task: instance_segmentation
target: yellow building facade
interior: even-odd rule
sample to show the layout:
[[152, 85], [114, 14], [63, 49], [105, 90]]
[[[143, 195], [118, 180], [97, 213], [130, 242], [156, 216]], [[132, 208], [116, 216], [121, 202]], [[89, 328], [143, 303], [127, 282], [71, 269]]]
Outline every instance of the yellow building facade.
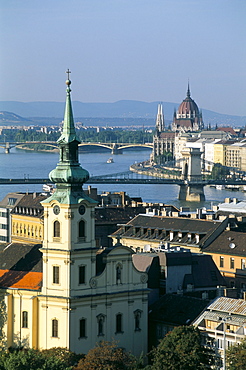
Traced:
[[43, 208], [40, 202], [44, 200], [46, 196], [34, 193], [30, 193], [23, 196], [23, 197], [16, 207], [12, 210], [11, 215], [12, 220], [11, 225], [12, 225], [11, 232], [11, 238], [12, 242], [42, 243], [44, 235], [43, 226]]
[[214, 163], [218, 163], [224, 166], [225, 164], [225, 153], [226, 149], [225, 142], [224, 142], [221, 141], [214, 144]]

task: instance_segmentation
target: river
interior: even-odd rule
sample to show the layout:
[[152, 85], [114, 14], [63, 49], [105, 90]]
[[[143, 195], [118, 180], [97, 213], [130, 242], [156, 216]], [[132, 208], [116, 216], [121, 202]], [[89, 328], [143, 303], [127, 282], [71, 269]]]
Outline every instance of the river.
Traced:
[[[179, 186], [175, 185], [152, 185], [148, 184], [144, 185], [123, 184], [101, 184], [97, 186], [99, 193], [105, 191], [125, 191], [129, 196], [136, 197], [142, 197], [143, 201], [148, 202], [155, 202], [168, 204], [172, 204], [178, 207], [183, 206], [188, 206], [193, 210], [199, 207], [209, 207], [223, 201], [227, 197], [233, 197], [246, 201], [246, 193], [237, 191], [217, 190], [208, 186], [205, 187], [205, 193], [206, 201], [201, 203], [178, 201]], [[12, 148], [9, 154], [5, 154], [3, 149], [0, 147], [0, 178], [22, 178], [26, 177], [33, 178], [46, 178], [51, 170], [55, 168], [58, 161], [58, 153], [51, 153], [28, 151], [23, 151]], [[120, 172], [128, 171], [131, 164], [143, 161], [149, 158], [150, 150], [138, 150], [140, 151], [125, 150], [122, 155], [112, 155], [106, 152], [102, 153], [84, 153], [79, 155], [79, 159], [82, 167], [88, 170], [91, 176], [110, 174]], [[9, 192], [13, 192], [17, 191], [24, 192], [42, 191], [42, 185], [0, 185], [0, 200]], [[114, 163], [106, 164], [108, 157], [113, 157]], [[84, 188], [87, 188], [85, 183]]]

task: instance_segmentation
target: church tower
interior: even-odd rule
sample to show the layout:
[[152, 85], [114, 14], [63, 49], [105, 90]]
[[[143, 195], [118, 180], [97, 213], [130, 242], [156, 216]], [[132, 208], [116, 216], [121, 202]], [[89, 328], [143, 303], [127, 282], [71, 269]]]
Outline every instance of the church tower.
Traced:
[[80, 166], [78, 159], [78, 147], [79, 141], [76, 135], [74, 124], [71, 101], [71, 82], [69, 78], [70, 71], [68, 70], [66, 105], [65, 109], [63, 129], [58, 141], [60, 154], [58, 163], [55, 169], [49, 173], [50, 180], [56, 184], [56, 189], [53, 195], [42, 202], [44, 209], [44, 237], [42, 249], [43, 281], [41, 292], [38, 296], [37, 321], [36, 347], [44, 349], [55, 347], [65, 347], [77, 353], [86, 353], [101, 340], [110, 341], [114, 338], [118, 341], [120, 346], [137, 355], [147, 351], [147, 327], [148, 305], [147, 273], [138, 271], [134, 266], [132, 260], [133, 250], [118, 243], [114, 247], [103, 250], [97, 250], [95, 243], [95, 229], [94, 210], [97, 203], [85, 194], [82, 187], [89, 177], [88, 172]]
[[[84, 290], [89, 288], [89, 277], [94, 276], [96, 272], [95, 261], [96, 250], [95, 245], [94, 212], [96, 202], [85, 195], [82, 186], [89, 177], [89, 173], [80, 166], [78, 159], [78, 147], [79, 141], [76, 135], [74, 124], [70, 93], [71, 93], [71, 82], [69, 78], [70, 71], [68, 69], [67, 89], [67, 93], [63, 127], [62, 134], [58, 140], [59, 148], [59, 162], [56, 168], [49, 173], [50, 180], [56, 184], [56, 190], [53, 195], [42, 202], [44, 209], [44, 236], [42, 252], [43, 256], [43, 276], [42, 299], [45, 303], [45, 307], [41, 309], [41, 316], [45, 315], [46, 319], [53, 324], [49, 333], [43, 327], [41, 341], [45, 341], [42, 347], [59, 346], [70, 348], [68, 335], [62, 339], [61, 333], [62, 329], [58, 327], [58, 322], [63, 324], [63, 331], [69, 332], [70, 319], [69, 314], [71, 303], [71, 298], [77, 295], [82, 286]], [[60, 307], [59, 319], [57, 316]]]

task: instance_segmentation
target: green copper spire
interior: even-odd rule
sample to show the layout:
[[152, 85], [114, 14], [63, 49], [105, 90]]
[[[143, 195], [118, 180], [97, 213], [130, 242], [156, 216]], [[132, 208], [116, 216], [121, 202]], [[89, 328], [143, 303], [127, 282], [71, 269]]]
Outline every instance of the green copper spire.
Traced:
[[62, 133], [57, 142], [60, 150], [59, 162], [54, 170], [51, 171], [49, 175], [50, 180], [56, 184], [56, 191], [50, 198], [56, 199], [61, 203], [77, 203], [78, 199], [80, 199], [85, 196], [81, 186], [89, 179], [89, 175], [88, 171], [82, 168], [78, 160], [78, 144], [81, 142], [77, 139], [74, 124], [70, 94], [71, 90], [70, 88], [71, 82], [69, 78], [70, 71], [68, 69], [68, 78], [66, 82], [67, 88], [66, 106], [65, 108], [64, 121]]
[[72, 109], [71, 98], [70, 96], [71, 90], [70, 88], [71, 82], [69, 78], [69, 74], [72, 72], [69, 69], [65, 72], [68, 74], [68, 78], [66, 82], [67, 87], [66, 91], [67, 93], [65, 111], [64, 117], [64, 121], [62, 133], [60, 137], [57, 142], [60, 143], [68, 143], [73, 141], [76, 140], [76, 134], [74, 124], [73, 114]]

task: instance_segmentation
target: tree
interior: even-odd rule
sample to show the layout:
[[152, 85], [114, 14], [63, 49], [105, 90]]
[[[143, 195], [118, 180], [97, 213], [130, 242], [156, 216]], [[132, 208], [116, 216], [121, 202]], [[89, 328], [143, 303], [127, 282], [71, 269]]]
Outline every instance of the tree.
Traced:
[[66, 348], [58, 347], [52, 347], [54, 348], [47, 349], [42, 351], [42, 354], [48, 358], [49, 357], [53, 357], [60, 360], [69, 367], [69, 366], [73, 366], [78, 363], [80, 359], [84, 357], [84, 355], [75, 353]]
[[0, 354], [0, 370], [27, 370], [25, 369], [32, 370], [47, 370], [45, 369], [54, 370], [72, 370], [72, 366], [68, 365], [64, 360], [52, 354], [48, 355], [41, 351], [32, 349], [24, 349], [20, 350], [16, 349], [11, 350], [13, 351], [2, 351]]
[[88, 352], [84, 359], [80, 360], [79, 365], [74, 369], [79, 370], [113, 370], [136, 369], [137, 364], [137, 360], [134, 356], [129, 353], [125, 352], [122, 348], [117, 347], [117, 343], [114, 341], [111, 342], [107, 341], [102, 341], [97, 343], [95, 347]]
[[230, 173], [230, 172], [229, 168], [226, 167], [221, 165], [220, 163], [215, 163], [212, 169], [211, 176], [212, 179], [217, 180], [223, 179], [227, 177]]
[[152, 370], [196, 370], [209, 369], [213, 363], [213, 357], [210, 351], [201, 345], [201, 335], [200, 330], [191, 326], [181, 326], [176, 328], [165, 336], [160, 343], [157, 348], [152, 351], [153, 359], [153, 363]]
[[245, 339], [239, 344], [237, 344], [231, 347], [226, 351], [227, 367], [228, 370], [238, 370], [238, 369], [242, 370], [246, 370], [246, 339]]
[[5, 342], [4, 327], [6, 320], [7, 316], [6, 313], [5, 296], [4, 292], [2, 291], [0, 291], [0, 348], [4, 348], [5, 344]]

